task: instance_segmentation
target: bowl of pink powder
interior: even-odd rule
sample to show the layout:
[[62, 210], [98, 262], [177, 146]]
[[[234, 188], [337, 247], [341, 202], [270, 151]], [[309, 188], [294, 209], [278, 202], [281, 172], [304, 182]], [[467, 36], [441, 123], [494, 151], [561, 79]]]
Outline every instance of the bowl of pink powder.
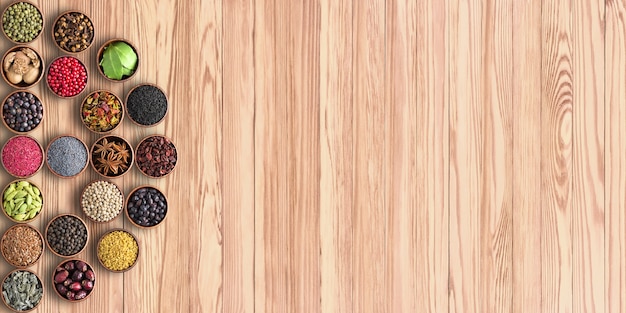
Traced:
[[43, 165], [44, 157], [44, 150], [40, 143], [33, 137], [26, 135], [17, 135], [12, 137], [4, 144], [0, 157], [3, 168], [12, 176], [18, 178], [27, 178], [34, 175], [40, 170]]

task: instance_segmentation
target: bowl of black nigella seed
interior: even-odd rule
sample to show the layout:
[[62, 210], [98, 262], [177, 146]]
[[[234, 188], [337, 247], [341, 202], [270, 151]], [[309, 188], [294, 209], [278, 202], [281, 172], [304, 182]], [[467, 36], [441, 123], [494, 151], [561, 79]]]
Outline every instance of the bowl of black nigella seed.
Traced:
[[3, 102], [3, 116], [2, 123], [12, 132], [18, 134], [22, 134], [30, 132], [36, 129], [42, 122], [44, 115], [44, 108], [40, 98], [36, 95], [28, 91], [15, 91], [6, 97]]
[[134, 124], [143, 127], [149, 127], [157, 125], [163, 121], [168, 111], [168, 100], [163, 90], [154, 84], [141, 84], [131, 89], [127, 95], [125, 104], [127, 116], [129, 117]]

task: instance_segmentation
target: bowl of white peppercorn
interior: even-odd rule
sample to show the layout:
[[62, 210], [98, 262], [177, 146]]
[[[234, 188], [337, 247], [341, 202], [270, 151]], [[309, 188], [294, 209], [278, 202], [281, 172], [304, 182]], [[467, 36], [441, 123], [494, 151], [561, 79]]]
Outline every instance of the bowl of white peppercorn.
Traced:
[[98, 223], [106, 223], [112, 221], [119, 215], [123, 208], [124, 200], [124, 196], [122, 191], [119, 186], [111, 182], [103, 180], [96, 180], [86, 185], [82, 192], [81, 199], [81, 208], [89, 220]]

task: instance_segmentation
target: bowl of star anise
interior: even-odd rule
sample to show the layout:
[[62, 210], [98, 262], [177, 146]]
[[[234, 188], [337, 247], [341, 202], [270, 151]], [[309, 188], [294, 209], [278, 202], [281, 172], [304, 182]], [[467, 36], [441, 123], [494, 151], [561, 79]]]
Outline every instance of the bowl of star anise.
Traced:
[[91, 164], [93, 169], [99, 174], [104, 177], [111, 178], [121, 177], [128, 172], [132, 166], [134, 159], [134, 154], [132, 146], [128, 142], [127, 140], [121, 137], [112, 135], [108, 135], [100, 138], [91, 146]]

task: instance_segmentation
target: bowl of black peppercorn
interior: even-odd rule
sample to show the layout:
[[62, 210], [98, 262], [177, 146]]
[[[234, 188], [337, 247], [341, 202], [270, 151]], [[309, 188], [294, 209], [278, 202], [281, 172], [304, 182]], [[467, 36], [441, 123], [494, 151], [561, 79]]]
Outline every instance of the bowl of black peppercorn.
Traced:
[[12, 132], [18, 134], [23, 134], [35, 130], [42, 122], [44, 115], [44, 107], [39, 97], [33, 93], [28, 91], [15, 91], [5, 97], [3, 104], [3, 116], [2, 123]]
[[74, 256], [83, 251], [87, 244], [89, 235], [85, 222], [78, 216], [71, 214], [62, 214], [53, 218], [47, 225], [45, 231], [46, 243], [48, 247], [55, 255], [66, 258]]
[[125, 213], [126, 215], [133, 225], [142, 228], [151, 228], [160, 225], [164, 220], [167, 215], [168, 209], [167, 199], [161, 191], [155, 187], [149, 186], [140, 186], [131, 191], [131, 192], [127, 198], [125, 205]]

